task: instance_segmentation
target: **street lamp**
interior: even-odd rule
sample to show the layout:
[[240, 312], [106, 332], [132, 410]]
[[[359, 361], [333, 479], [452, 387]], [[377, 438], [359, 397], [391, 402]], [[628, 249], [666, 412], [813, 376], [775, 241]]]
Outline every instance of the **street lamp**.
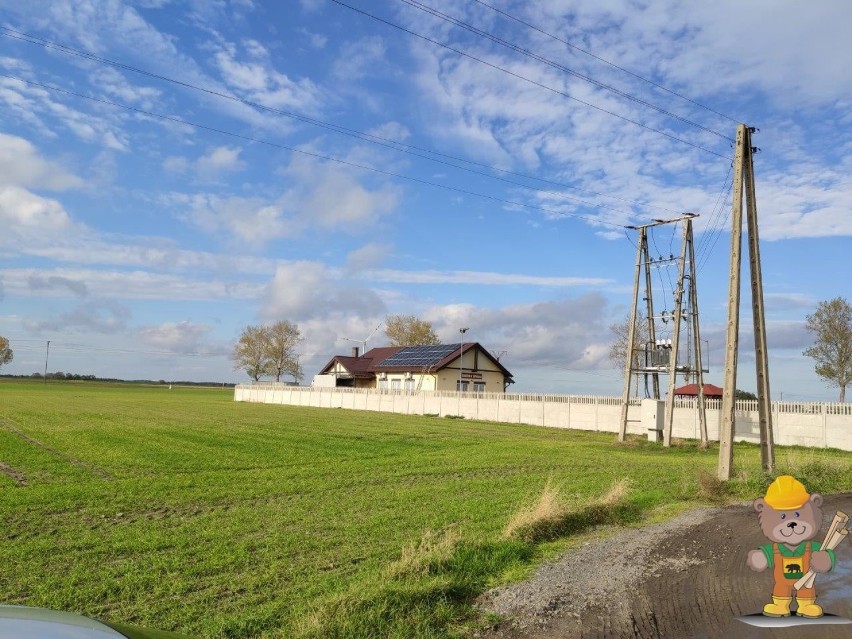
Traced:
[[462, 383], [463, 377], [463, 343], [464, 335], [469, 329], [468, 327], [464, 327], [459, 329], [460, 335], [460, 358], [459, 365], [460, 369], [459, 376], [458, 391], [461, 393], [463, 389]]

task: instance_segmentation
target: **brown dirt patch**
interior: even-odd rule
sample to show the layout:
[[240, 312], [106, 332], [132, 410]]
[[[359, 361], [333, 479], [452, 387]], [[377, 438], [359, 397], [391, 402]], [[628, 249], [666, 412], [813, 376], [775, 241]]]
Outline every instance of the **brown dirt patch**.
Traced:
[[[852, 626], [810, 626], [791, 629], [750, 628], [736, 618], [760, 612], [771, 596], [771, 575], [751, 571], [745, 564], [748, 551], [766, 543], [750, 504], [715, 508], [704, 508], [685, 513], [664, 524], [623, 531], [610, 538], [588, 543], [541, 567], [530, 580], [489, 591], [478, 602], [483, 610], [495, 612], [504, 619], [496, 629], [480, 634], [485, 639], [675, 638], [688, 639], [734, 637], [771, 639], [796, 635], [797, 639], [852, 639]], [[844, 542], [837, 549], [837, 569], [817, 580], [819, 601], [829, 613], [852, 619], [852, 543]], [[837, 510], [852, 514], [852, 494], [825, 497], [824, 512], [828, 521]], [[825, 525], [816, 539], [822, 541]]]
[[15, 481], [17, 485], [21, 486], [25, 486], [29, 484], [28, 483], [23, 473], [17, 471], [11, 467], [0, 461], [0, 472], [8, 476]]

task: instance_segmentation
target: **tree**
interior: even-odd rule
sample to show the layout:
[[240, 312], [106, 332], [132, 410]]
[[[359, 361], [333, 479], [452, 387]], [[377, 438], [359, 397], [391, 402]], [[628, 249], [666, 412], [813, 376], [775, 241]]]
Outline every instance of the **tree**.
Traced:
[[[615, 335], [615, 340], [610, 348], [609, 357], [616, 365], [619, 369], [624, 370], [626, 366], [630, 323], [630, 315], [628, 314], [622, 320], [611, 325], [609, 330]], [[636, 316], [636, 329], [634, 335], [634, 350], [641, 350], [645, 341], [649, 334], [649, 328], [647, 318], [643, 312], [639, 311]]]
[[10, 362], [13, 360], [13, 352], [9, 345], [9, 341], [6, 337], [0, 336], [0, 366], [1, 366]]
[[233, 350], [231, 357], [235, 363], [234, 370], [243, 369], [256, 383], [262, 376], [274, 374], [268, 354], [266, 328], [262, 326], [246, 326]]
[[280, 381], [281, 375], [285, 373], [293, 376], [297, 382], [301, 380], [302, 374], [297, 354], [293, 350], [302, 340], [301, 335], [297, 326], [288, 321], [279, 321], [264, 329], [265, 354], [268, 361], [270, 373], [276, 375], [276, 381]]
[[839, 401], [844, 403], [846, 386], [852, 383], [852, 307], [845, 298], [838, 297], [831, 300], [820, 302], [815, 312], [806, 317], [806, 328], [815, 335], [816, 343], [802, 353], [815, 360], [815, 372], [825, 380], [839, 387]]
[[413, 315], [406, 315], [396, 314], [387, 316], [385, 320], [385, 332], [392, 346], [429, 345], [436, 345], [442, 343], [432, 329], [431, 322], [419, 319]]

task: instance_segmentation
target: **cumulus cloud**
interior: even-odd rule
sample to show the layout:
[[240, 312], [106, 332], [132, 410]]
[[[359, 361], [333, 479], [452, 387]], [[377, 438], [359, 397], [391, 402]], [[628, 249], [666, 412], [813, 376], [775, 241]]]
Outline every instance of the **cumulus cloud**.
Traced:
[[380, 219], [395, 210], [400, 197], [399, 189], [389, 184], [371, 189], [363, 184], [349, 171], [326, 164], [299, 159], [293, 161], [284, 173], [292, 185], [275, 199], [239, 196], [221, 197], [210, 194], [198, 194], [181, 198], [190, 208], [189, 218], [196, 226], [210, 233], [222, 233], [244, 244], [262, 244], [274, 239], [297, 237], [311, 230], [334, 231], [361, 235]]
[[501, 308], [485, 308], [467, 304], [433, 307], [424, 313], [424, 318], [432, 321], [436, 331], [447, 342], [458, 341], [458, 327], [471, 327], [465, 338], [482, 343], [490, 350], [508, 350], [513, 365], [561, 366], [573, 369], [611, 368], [608, 352], [612, 337], [608, 328], [609, 312], [607, 300], [600, 294], [595, 293], [578, 297], [524, 304], [511, 305]]
[[180, 322], [166, 322], [158, 324], [144, 325], [137, 327], [134, 332], [139, 341], [149, 347], [169, 352], [184, 353], [227, 354], [226, 347], [212, 338], [211, 334], [213, 327], [209, 324], [193, 322], [185, 320]]
[[378, 243], [370, 243], [352, 251], [347, 255], [346, 264], [348, 268], [354, 271], [361, 271], [375, 267], [386, 259], [391, 250], [390, 246]]
[[384, 304], [375, 292], [365, 287], [355, 286], [348, 282], [341, 281], [338, 276], [324, 265], [317, 262], [299, 261], [280, 265], [267, 288], [262, 305], [261, 314], [265, 319], [273, 320], [282, 319], [297, 321], [319, 317], [346, 316], [372, 317], [384, 310]]
[[333, 73], [338, 79], [348, 82], [359, 80], [371, 72], [375, 72], [377, 65], [385, 60], [386, 47], [381, 37], [377, 36], [369, 36], [356, 41], [344, 43], [341, 47], [340, 54], [334, 65]]
[[0, 133], [0, 186], [15, 186], [59, 191], [81, 187], [85, 184], [82, 179], [74, 175], [59, 164], [45, 160], [28, 140], [17, 136]]

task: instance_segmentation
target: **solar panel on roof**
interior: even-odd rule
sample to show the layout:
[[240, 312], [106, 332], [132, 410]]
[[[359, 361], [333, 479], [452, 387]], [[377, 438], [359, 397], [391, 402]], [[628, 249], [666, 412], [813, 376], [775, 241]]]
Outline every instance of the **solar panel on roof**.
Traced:
[[417, 346], [410, 346], [402, 349], [393, 355], [381, 361], [377, 366], [426, 366], [437, 363], [455, 351], [459, 351], [459, 345], [455, 344], [439, 344], [441, 345]]

